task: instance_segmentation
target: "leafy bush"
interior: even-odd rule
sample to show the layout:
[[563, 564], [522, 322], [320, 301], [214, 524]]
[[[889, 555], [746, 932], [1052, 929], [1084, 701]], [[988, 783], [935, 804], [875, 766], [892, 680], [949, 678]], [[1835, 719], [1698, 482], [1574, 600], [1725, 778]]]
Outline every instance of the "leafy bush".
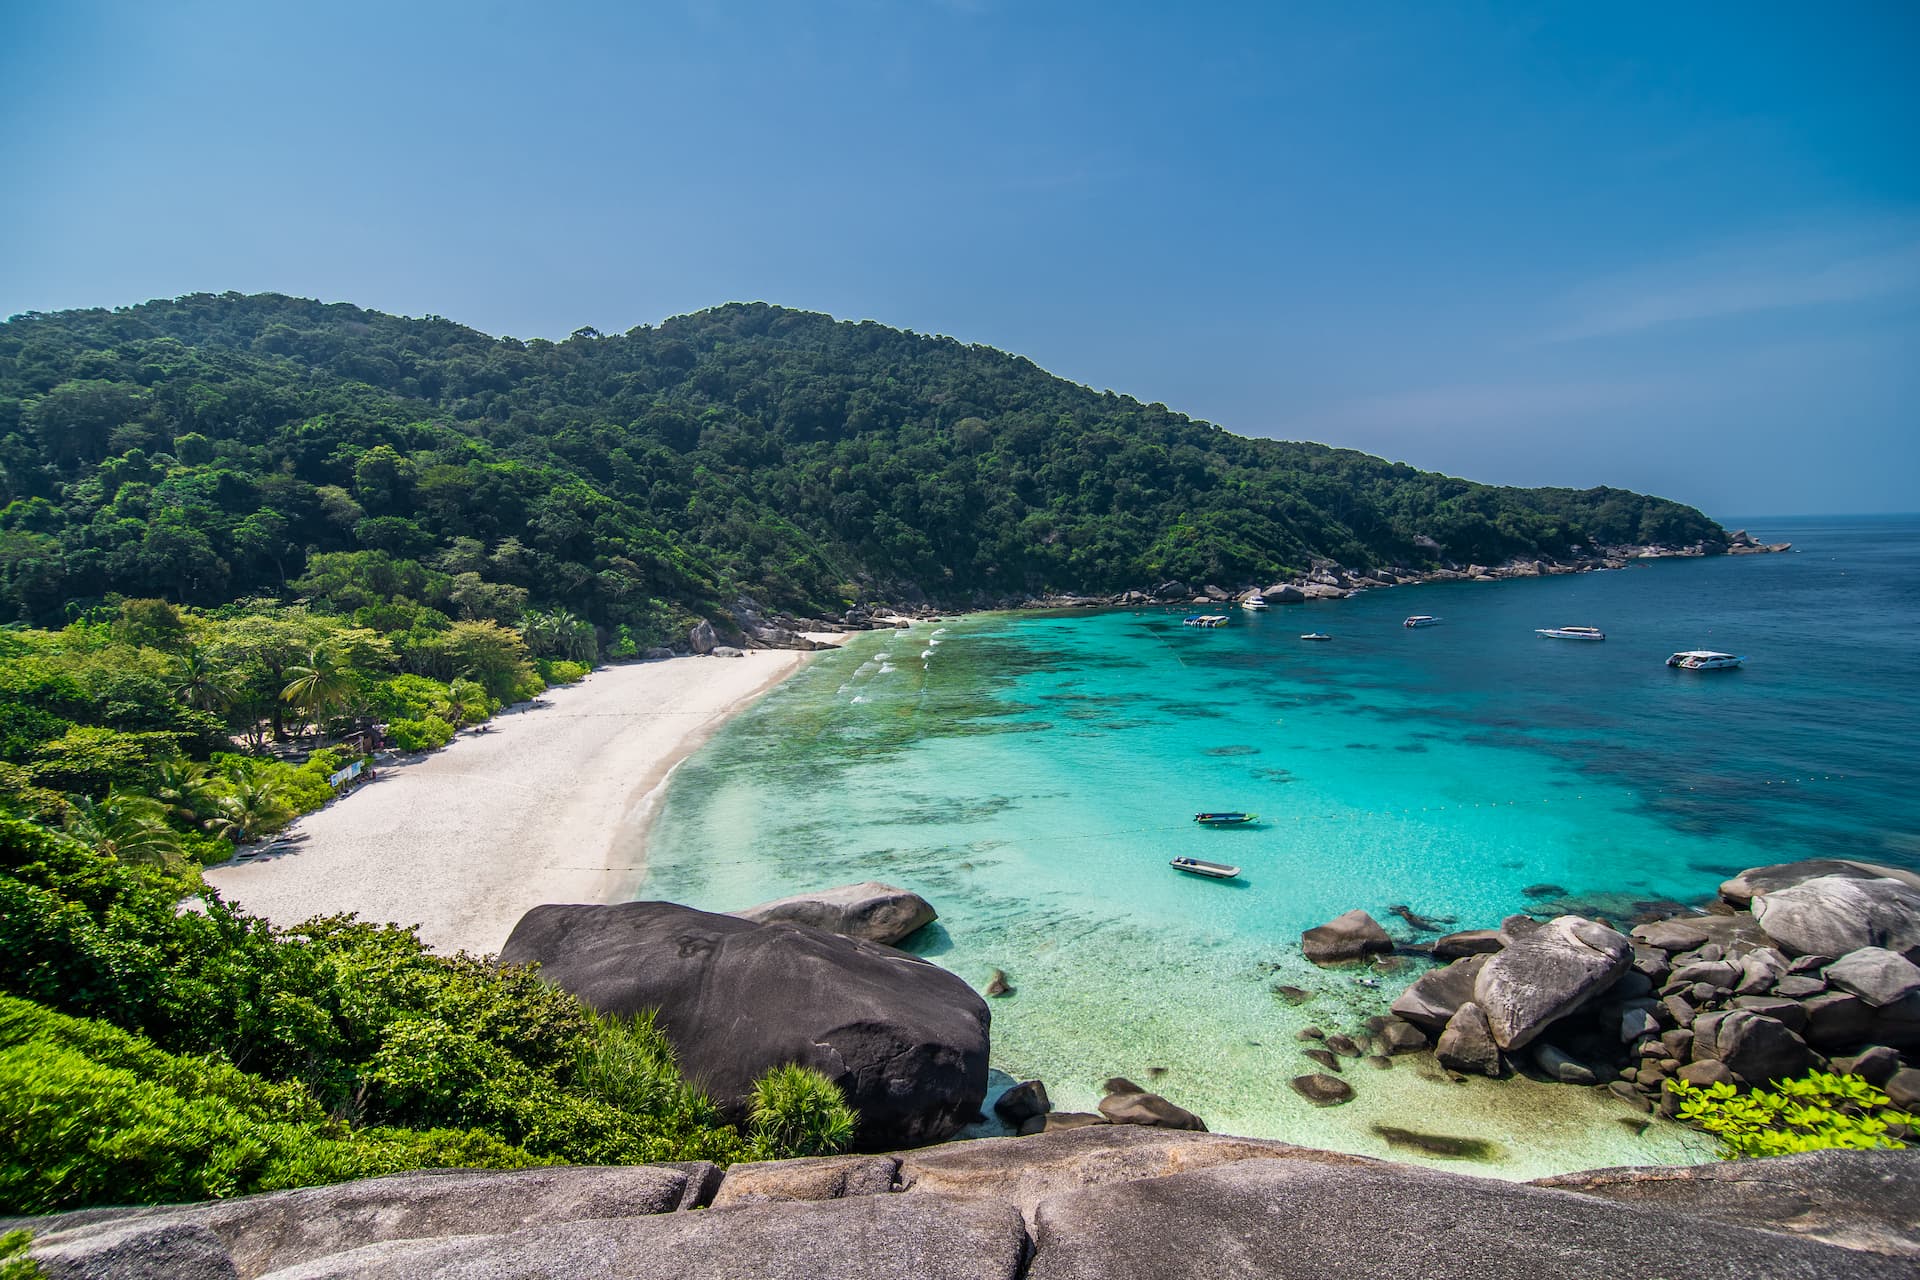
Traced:
[[28, 1255], [28, 1250], [31, 1243], [31, 1233], [24, 1230], [17, 1230], [0, 1235], [0, 1280], [44, 1280], [44, 1273]]
[[586, 663], [563, 659], [541, 659], [535, 664], [541, 677], [547, 685], [570, 684], [583, 678], [593, 669]]
[[68, 1018], [25, 1001], [0, 997], [0, 1153], [0, 1213], [43, 1213], [91, 1205], [195, 1200], [339, 1181], [423, 1167], [519, 1168], [546, 1162], [486, 1133], [453, 1130], [357, 1129], [328, 1117], [309, 1093], [295, 1084], [270, 1084], [220, 1063], [166, 1054], [143, 1038], [91, 1020]]
[[835, 1154], [846, 1149], [853, 1139], [857, 1117], [834, 1082], [816, 1070], [792, 1063], [770, 1070], [755, 1082], [751, 1098], [749, 1135], [757, 1156], [764, 1159]]
[[391, 721], [387, 727], [387, 736], [398, 750], [408, 752], [431, 750], [447, 745], [455, 735], [453, 727], [437, 715], [430, 714], [421, 719], [407, 719]]
[[1778, 1081], [1774, 1090], [1755, 1089], [1742, 1095], [1732, 1084], [1718, 1083], [1702, 1088], [1678, 1080], [1668, 1085], [1679, 1099], [1678, 1117], [1720, 1137], [1723, 1158], [1762, 1157], [1825, 1149], [1905, 1148], [1906, 1143], [1889, 1131], [1896, 1124], [1910, 1130], [1920, 1125], [1920, 1118], [1894, 1109], [1888, 1096], [1860, 1077], [1815, 1071], [1803, 1078]]

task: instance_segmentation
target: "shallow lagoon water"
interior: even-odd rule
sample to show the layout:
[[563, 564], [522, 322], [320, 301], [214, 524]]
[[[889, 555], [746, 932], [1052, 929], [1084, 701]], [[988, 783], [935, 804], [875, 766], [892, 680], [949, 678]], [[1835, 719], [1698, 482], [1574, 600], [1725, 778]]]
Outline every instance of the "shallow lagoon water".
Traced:
[[[1920, 719], [1920, 654], [1902, 636], [1920, 609], [1920, 528], [1910, 522], [1770, 523], [1762, 532], [1800, 543], [1797, 555], [1657, 563], [1610, 574], [1397, 589], [1244, 616], [1214, 632], [1181, 627], [1185, 609], [979, 616], [864, 636], [819, 660], [736, 720], [679, 770], [650, 838], [647, 895], [722, 911], [810, 888], [876, 877], [922, 891], [942, 913], [915, 948], [980, 987], [1000, 967], [1016, 994], [994, 1002], [994, 1066], [1014, 1077], [1040, 1076], [1060, 1109], [1090, 1108], [1109, 1074], [1147, 1081], [1221, 1130], [1522, 1177], [1599, 1164], [1704, 1159], [1701, 1140], [1595, 1092], [1523, 1081], [1448, 1083], [1426, 1059], [1346, 1068], [1357, 1100], [1323, 1111], [1295, 1096], [1285, 1080], [1309, 1069], [1293, 1033], [1308, 1023], [1343, 1029], [1384, 1008], [1412, 972], [1384, 976], [1377, 990], [1299, 960], [1298, 932], [1357, 905], [1412, 939], [1390, 906], [1475, 927], [1558, 904], [1623, 917], [1644, 901], [1699, 901], [1738, 868], [1824, 853], [1914, 864], [1917, 781], [1907, 753]], [[1443, 1160], [1386, 1140], [1382, 1126], [1485, 1140], [1492, 1151], [1473, 1162]], [[1750, 656], [1746, 670], [1716, 675], [1673, 672], [1661, 660], [1682, 647], [1724, 647]], [[1198, 881], [1165, 866], [1175, 853], [1240, 864], [1241, 881]], [[1580, 622], [1606, 628], [1604, 645], [1541, 641], [1533, 627]], [[1225, 807], [1259, 811], [1255, 828], [1199, 830], [1190, 814]], [[1443, 626], [1410, 632], [1398, 622], [1413, 611], [1442, 615]], [[1274, 996], [1277, 982], [1316, 993], [1297, 1008]], [[1333, 633], [1331, 644], [1300, 643], [1308, 629]]]

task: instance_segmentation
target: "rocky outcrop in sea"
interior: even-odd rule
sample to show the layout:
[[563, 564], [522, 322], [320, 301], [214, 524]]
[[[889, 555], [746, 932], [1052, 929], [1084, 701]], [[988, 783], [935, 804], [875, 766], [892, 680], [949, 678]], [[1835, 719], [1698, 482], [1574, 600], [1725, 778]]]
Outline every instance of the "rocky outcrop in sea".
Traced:
[[[1421, 974], [1393, 1001], [1391, 1018], [1375, 1018], [1355, 1034], [1404, 1045], [1414, 1029], [1446, 1069], [1461, 1075], [1525, 1073], [1540, 1079], [1603, 1088], [1647, 1111], [1676, 1109], [1670, 1081], [1755, 1087], [1820, 1068], [1860, 1075], [1908, 1110], [1920, 1107], [1920, 883], [1914, 872], [1830, 858], [1751, 869], [1723, 883], [1718, 900], [1706, 908], [1657, 914], [1622, 931], [1605, 920], [1569, 913], [1546, 920], [1512, 916], [1497, 929], [1442, 935], [1426, 947], [1441, 964]], [[1359, 911], [1302, 935], [1308, 959], [1359, 958], [1329, 956], [1324, 935], [1366, 936], [1379, 925]]]

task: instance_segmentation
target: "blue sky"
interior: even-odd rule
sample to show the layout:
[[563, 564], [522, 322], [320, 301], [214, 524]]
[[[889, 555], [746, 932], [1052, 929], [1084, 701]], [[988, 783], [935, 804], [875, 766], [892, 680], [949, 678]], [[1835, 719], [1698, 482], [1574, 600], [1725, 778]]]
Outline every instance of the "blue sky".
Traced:
[[1077, 380], [1165, 403], [1244, 433], [1316, 439], [1498, 483], [1620, 484], [1682, 498], [1718, 515], [1920, 509], [1920, 3], [1578, 5], [901, 3], [434, 5], [95, 4], [24, 0], [0, 8], [0, 313], [124, 303], [200, 290], [274, 290], [462, 321], [496, 334], [562, 336], [581, 324], [612, 331], [732, 299], [759, 299], [993, 344]]

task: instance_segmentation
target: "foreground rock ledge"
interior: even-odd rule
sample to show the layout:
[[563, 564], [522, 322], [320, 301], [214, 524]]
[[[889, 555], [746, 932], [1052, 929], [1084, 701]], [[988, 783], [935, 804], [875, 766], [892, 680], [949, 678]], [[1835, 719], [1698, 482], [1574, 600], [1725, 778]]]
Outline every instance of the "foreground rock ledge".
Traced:
[[54, 1280], [123, 1280], [161, 1275], [187, 1280], [414, 1280], [428, 1276], [492, 1280], [718, 1280], [722, 1277], [967, 1280], [1264, 1277], [1310, 1280], [1349, 1274], [1360, 1259], [1367, 1275], [1532, 1280], [1545, 1276], [1665, 1277], [1669, 1280], [1873, 1280], [1914, 1276], [1920, 1265], [1920, 1152], [1830, 1152], [1693, 1169], [1606, 1169], [1521, 1185], [1257, 1140], [1126, 1126], [1104, 1126], [1017, 1139], [983, 1139], [884, 1155], [739, 1165], [723, 1175], [708, 1164], [412, 1174], [200, 1205], [78, 1213], [0, 1223], [34, 1232], [33, 1256]]

